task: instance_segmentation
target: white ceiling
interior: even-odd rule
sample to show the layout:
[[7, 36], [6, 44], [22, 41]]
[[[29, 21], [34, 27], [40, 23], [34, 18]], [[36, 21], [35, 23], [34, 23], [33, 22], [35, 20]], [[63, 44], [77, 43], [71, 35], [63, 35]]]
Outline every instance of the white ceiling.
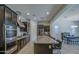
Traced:
[[79, 21], [79, 4], [69, 4], [71, 5], [67, 5], [67, 7], [63, 10], [65, 11], [61, 13], [63, 14], [59, 14], [61, 15], [56, 19], [60, 19], [61, 21], [61, 19], [71, 21]]
[[[55, 15], [56, 15], [63, 5], [62, 4], [58, 5], [54, 4], [7, 4], [8, 8], [9, 7], [16, 12], [16, 11], [20, 11], [22, 16], [26, 19], [32, 19], [30, 20], [35, 19], [38, 21], [48, 21]], [[27, 13], [30, 13], [30, 15], [27, 15]], [[49, 14], [46, 14], [47, 13]]]

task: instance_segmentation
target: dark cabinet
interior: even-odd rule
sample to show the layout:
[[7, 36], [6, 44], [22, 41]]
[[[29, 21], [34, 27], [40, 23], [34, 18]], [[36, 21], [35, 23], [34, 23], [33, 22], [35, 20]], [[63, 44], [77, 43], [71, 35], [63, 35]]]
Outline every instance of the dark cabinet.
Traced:
[[[16, 47], [16, 43], [17, 29], [17, 14], [15, 12], [5, 5], [0, 5], [0, 53], [8, 53], [9, 49], [11, 52], [12, 54], [12, 51], [10, 49], [13, 47]], [[9, 53], [10, 53], [10, 52], [9, 51]]]
[[4, 29], [3, 31], [3, 27], [4, 15], [4, 7], [2, 6], [0, 6], [0, 53], [5, 53], [3, 52], [5, 49], [5, 42], [3, 34]]
[[30, 37], [26, 37], [22, 38], [18, 37], [21, 39], [17, 40], [17, 52], [21, 50], [29, 41]]
[[52, 54], [52, 44], [44, 44], [34, 43], [34, 54]]
[[43, 35], [47, 34], [48, 36], [50, 32], [50, 26], [48, 25], [38, 25], [37, 28], [37, 34], [42, 36]]

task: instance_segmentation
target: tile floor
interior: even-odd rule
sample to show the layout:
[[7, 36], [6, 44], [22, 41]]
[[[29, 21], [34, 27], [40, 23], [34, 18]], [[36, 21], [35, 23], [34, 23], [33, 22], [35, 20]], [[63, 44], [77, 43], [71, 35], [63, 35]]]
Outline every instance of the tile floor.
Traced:
[[[61, 52], [61, 54], [79, 54], [79, 46], [74, 45], [70, 45], [63, 43], [62, 44], [62, 49], [60, 50]], [[33, 42], [29, 42], [23, 49], [20, 49], [22, 50], [17, 53], [19, 54], [34, 54], [34, 46]], [[44, 41], [44, 40], [43, 39], [43, 41]], [[46, 41], [46, 40], [45, 39], [45, 41]], [[57, 51], [57, 53], [58, 53], [58, 52]]]
[[72, 45], [63, 43], [62, 45], [61, 54], [79, 54], [79, 46], [77, 45]]
[[34, 54], [34, 44], [31, 42], [29, 42], [25, 47], [21, 49], [22, 50], [17, 53], [19, 54]]

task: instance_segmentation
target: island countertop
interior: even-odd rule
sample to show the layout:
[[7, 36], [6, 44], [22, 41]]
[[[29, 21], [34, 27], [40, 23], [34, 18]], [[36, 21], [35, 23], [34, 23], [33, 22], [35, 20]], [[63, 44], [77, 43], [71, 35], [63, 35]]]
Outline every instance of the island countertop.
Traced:
[[58, 43], [58, 42], [47, 36], [38, 36], [37, 40], [33, 43], [40, 44], [47, 44]]

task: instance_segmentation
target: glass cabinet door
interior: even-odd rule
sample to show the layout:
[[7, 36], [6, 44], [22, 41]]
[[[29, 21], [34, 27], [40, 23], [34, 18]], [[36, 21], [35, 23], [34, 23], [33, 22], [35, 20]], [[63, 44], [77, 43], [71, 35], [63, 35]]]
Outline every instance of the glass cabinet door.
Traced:
[[5, 36], [6, 46], [6, 50], [8, 50], [14, 46], [16, 45], [16, 32], [17, 34], [16, 29], [16, 20], [15, 22], [16, 19], [15, 14], [14, 16], [13, 11], [9, 10], [11, 9], [5, 8]]

